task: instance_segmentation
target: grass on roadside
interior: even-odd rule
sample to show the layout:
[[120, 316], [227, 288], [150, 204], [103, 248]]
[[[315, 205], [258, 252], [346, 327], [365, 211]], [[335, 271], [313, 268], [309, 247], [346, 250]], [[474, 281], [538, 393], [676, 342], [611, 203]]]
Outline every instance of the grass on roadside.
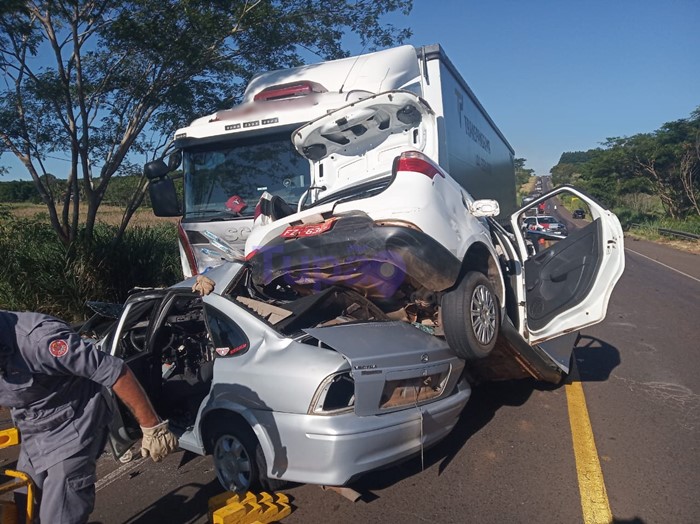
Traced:
[[700, 240], [690, 240], [659, 233], [659, 228], [695, 234], [700, 234], [700, 220], [696, 220], [680, 221], [668, 219], [660, 219], [658, 220], [649, 220], [638, 223], [628, 223], [626, 228], [626, 236], [633, 238], [643, 239], [667, 245], [683, 251], [700, 254]]
[[45, 217], [40, 213], [29, 216], [19, 215], [6, 210], [0, 211], [0, 249], [4, 259], [0, 269], [0, 309], [41, 311], [70, 321], [83, 320], [89, 312], [85, 307], [85, 301], [92, 300], [122, 303], [134, 287], [160, 287], [170, 285], [180, 280], [181, 276], [176, 227], [172, 220], [148, 225], [138, 220], [128, 228], [121, 243], [113, 246], [117, 226], [101, 220], [96, 224], [94, 241], [91, 245], [81, 239], [68, 246], [61, 245]]
[[[46, 206], [42, 204], [22, 203], [3, 203], [1, 208], [15, 217], [20, 218], [32, 219], [38, 222], [44, 222], [48, 223], [49, 217]], [[174, 224], [178, 219], [172, 218], [156, 217], [150, 208], [142, 207], [135, 213], [130, 222], [130, 227], [135, 226], [142, 226], [146, 227], [160, 224], [169, 223]], [[115, 225], [120, 224], [124, 211], [122, 207], [104, 204], [99, 207], [97, 218], [97, 222]], [[83, 205], [80, 209], [80, 220], [84, 222], [87, 212], [87, 206]]]

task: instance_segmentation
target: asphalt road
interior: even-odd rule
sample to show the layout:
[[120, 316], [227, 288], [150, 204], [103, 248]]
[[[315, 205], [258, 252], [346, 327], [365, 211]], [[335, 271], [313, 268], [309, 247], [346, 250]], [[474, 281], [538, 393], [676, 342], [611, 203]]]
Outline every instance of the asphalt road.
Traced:
[[[607, 499], [615, 523], [700, 523], [700, 503], [697, 494], [700, 483], [700, 385], [698, 356], [700, 328], [700, 257], [642, 241], [627, 241], [627, 268], [611, 299], [606, 322], [584, 330], [575, 350], [575, 365], [568, 382], [581, 382]], [[316, 486], [293, 485], [285, 491], [293, 500], [294, 512], [282, 521], [289, 524], [338, 522], [435, 523], [477, 522], [482, 523], [565, 523], [588, 522], [579, 490], [580, 480], [567, 403], [568, 385], [550, 386], [526, 380], [491, 384], [477, 388], [450, 437], [424, 455], [384, 471], [372, 473], [353, 486], [363, 496], [357, 503]], [[179, 451], [158, 464], [140, 458], [122, 466], [106, 455], [99, 461], [97, 505], [91, 519], [103, 523], [206, 523], [207, 499], [221, 492], [210, 459]]]

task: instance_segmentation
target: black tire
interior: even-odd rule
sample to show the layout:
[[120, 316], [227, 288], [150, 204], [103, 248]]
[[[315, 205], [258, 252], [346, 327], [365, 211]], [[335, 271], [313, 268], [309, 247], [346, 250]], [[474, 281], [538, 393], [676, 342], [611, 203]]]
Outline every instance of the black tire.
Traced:
[[225, 490], [240, 493], [263, 490], [272, 492], [280, 490], [286, 485], [285, 481], [268, 478], [266, 461], [260, 445], [252, 429], [239, 421], [223, 420], [214, 429], [212, 436], [212, 452], [215, 470], [220, 483]]
[[488, 356], [495, 346], [500, 326], [500, 308], [491, 283], [483, 273], [472, 271], [466, 273], [456, 288], [444, 294], [441, 303], [441, 310], [443, 326], [446, 340], [451, 348], [462, 358], [469, 360], [479, 359]]

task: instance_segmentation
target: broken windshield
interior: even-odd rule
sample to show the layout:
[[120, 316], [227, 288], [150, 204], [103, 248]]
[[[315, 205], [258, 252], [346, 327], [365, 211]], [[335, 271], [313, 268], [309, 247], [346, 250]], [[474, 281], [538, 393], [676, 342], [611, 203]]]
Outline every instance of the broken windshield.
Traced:
[[256, 140], [239, 141], [234, 143], [210, 144], [205, 147], [185, 149], [183, 163], [185, 186], [185, 217], [192, 219], [211, 219], [214, 215], [224, 217], [252, 217], [257, 203], [263, 192], [267, 191], [282, 198], [294, 207], [310, 182], [310, 166], [308, 161], [296, 152], [292, 144], [288, 132], [275, 135], [260, 137]]

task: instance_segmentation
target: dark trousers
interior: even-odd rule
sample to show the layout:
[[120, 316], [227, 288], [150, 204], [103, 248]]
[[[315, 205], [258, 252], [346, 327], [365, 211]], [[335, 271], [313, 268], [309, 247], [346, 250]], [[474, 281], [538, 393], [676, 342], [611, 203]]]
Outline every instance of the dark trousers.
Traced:
[[[108, 429], [104, 428], [88, 446], [69, 458], [39, 473], [35, 471], [29, 459], [22, 450], [17, 465], [18, 470], [26, 473], [33, 479], [36, 486], [35, 495], [35, 523], [52, 524], [79, 524], [87, 522], [89, 515], [93, 511], [95, 502], [96, 462], [105, 447]], [[19, 513], [23, 514], [26, 503], [21, 500], [21, 492], [16, 498]]]

